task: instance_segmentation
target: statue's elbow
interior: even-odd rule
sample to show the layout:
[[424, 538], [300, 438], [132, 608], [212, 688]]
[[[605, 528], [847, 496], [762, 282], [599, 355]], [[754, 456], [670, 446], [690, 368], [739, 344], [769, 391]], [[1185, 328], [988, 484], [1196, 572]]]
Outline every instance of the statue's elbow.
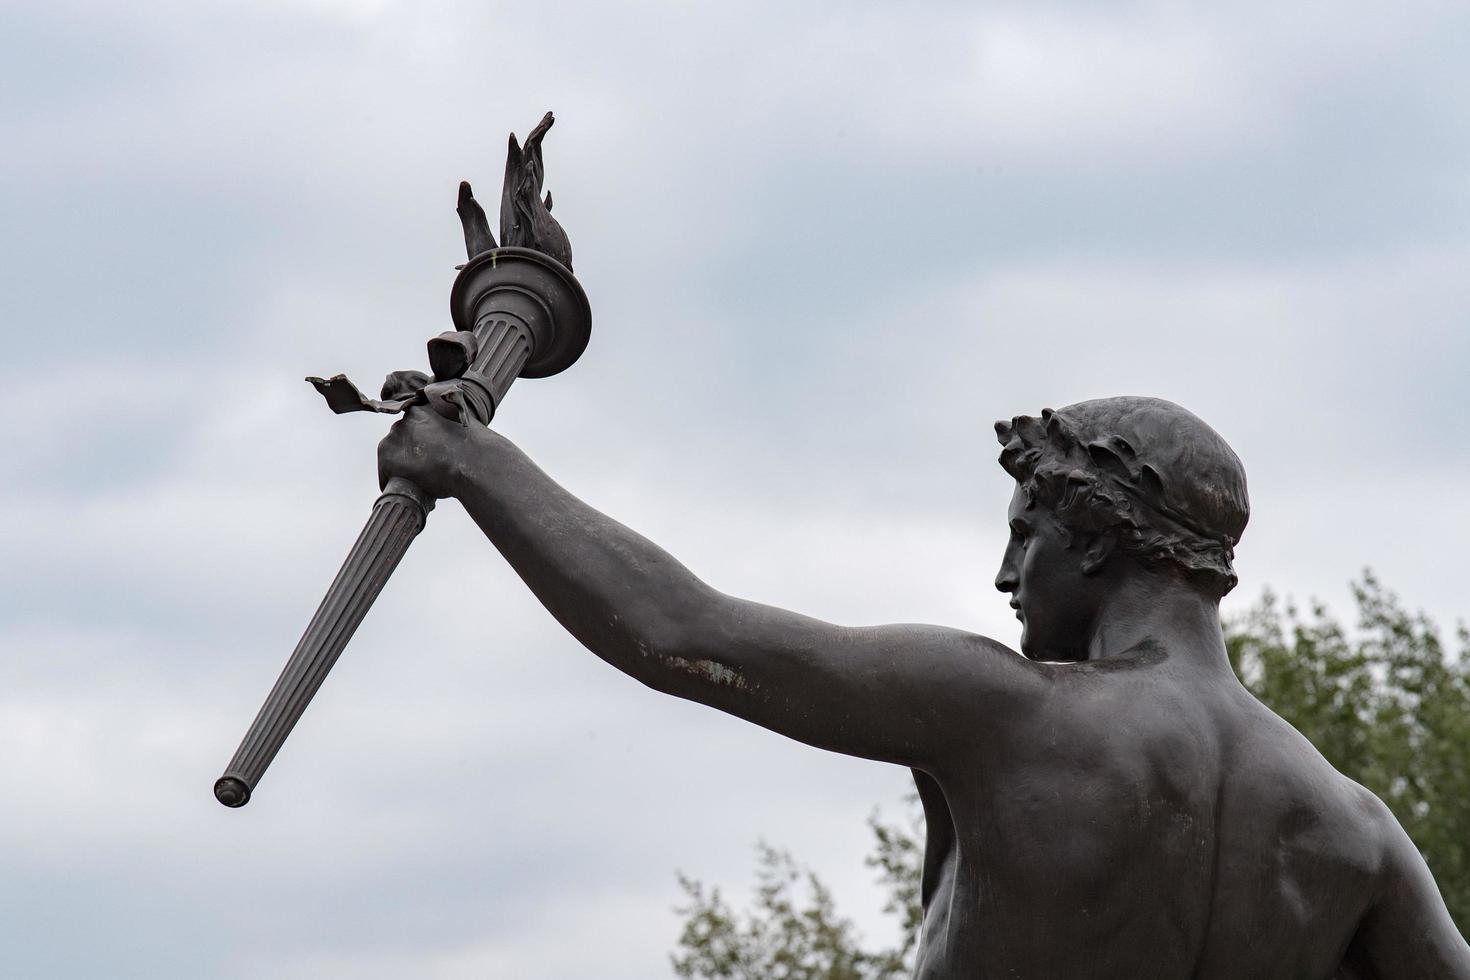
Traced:
[[737, 682], [737, 667], [726, 662], [729, 658], [713, 652], [723, 645], [716, 641], [721, 632], [718, 625], [706, 615], [687, 613], [658, 616], [645, 625], [636, 642], [637, 671], [631, 671], [645, 685], [662, 693], [703, 701], [702, 692], [712, 686], [722, 686]]
[[659, 619], [646, 622], [633, 640], [629, 673], [646, 686], [661, 693], [680, 694], [680, 664], [687, 661], [692, 647], [691, 636], [674, 621]]
[[649, 590], [639, 595], [635, 601], [622, 603], [602, 633], [606, 643], [594, 649], [599, 655], [651, 689], [681, 697], [698, 697], [698, 689], [726, 669], [710, 651], [722, 647], [719, 639], [725, 631], [720, 594], [703, 587], [688, 589], [669, 588]]

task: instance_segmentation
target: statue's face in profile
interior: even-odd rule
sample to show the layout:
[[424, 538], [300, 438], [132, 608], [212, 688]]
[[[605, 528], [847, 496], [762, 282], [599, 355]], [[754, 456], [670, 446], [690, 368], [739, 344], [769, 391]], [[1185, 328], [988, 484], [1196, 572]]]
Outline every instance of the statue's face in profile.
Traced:
[[1021, 651], [1029, 659], [1047, 661], [1075, 661], [1087, 658], [1087, 645], [1104, 584], [1097, 568], [1089, 566], [1087, 552], [1046, 508], [1030, 504], [1027, 496], [1018, 484], [1008, 510], [1009, 538], [995, 582], [997, 589], [1011, 595], [1010, 603], [1022, 624]]

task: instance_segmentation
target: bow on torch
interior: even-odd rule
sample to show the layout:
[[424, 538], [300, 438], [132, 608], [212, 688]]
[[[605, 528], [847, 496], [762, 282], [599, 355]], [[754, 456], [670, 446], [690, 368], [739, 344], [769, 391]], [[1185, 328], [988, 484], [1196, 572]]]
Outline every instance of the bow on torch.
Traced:
[[[467, 182], [460, 185], [457, 211], [462, 221], [468, 259], [451, 287], [450, 308], [455, 329], [427, 342], [432, 377], [416, 370], [390, 373], [378, 400], [366, 398], [343, 374], [329, 379], [309, 378], [334, 412], [431, 410], [463, 424], [488, 424], [516, 377], [538, 378], [555, 374], [575, 363], [589, 340], [591, 308], [571, 269], [571, 249], [565, 232], [551, 215], [552, 196], [541, 197], [544, 168], [540, 142], [555, 120], [549, 111], [521, 145], [510, 135], [500, 215], [501, 244], [497, 247], [485, 214]], [[435, 501], [405, 478], [387, 480], [366, 524], [242, 742], [214, 787], [215, 798], [228, 807], [243, 806], [422, 526]]]

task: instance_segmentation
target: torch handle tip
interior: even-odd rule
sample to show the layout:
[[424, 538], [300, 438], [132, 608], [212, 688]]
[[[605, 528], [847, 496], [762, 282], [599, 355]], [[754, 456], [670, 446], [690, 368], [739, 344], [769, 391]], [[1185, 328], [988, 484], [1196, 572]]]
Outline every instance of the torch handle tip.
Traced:
[[249, 802], [251, 793], [249, 787], [241, 780], [232, 776], [223, 776], [214, 785], [214, 795], [219, 802], [227, 807], [238, 808]]

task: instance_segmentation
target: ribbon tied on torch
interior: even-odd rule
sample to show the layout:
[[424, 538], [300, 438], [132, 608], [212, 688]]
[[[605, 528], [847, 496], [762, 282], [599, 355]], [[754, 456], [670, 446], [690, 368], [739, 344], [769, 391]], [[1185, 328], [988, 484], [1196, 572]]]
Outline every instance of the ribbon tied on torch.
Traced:
[[305, 379], [315, 386], [336, 414], [367, 411], [389, 414], [400, 413], [415, 405], [427, 405], [440, 415], [467, 425], [474, 419], [486, 420], [492, 415], [488, 401], [481, 386], [463, 380], [478, 351], [478, 341], [472, 332], [451, 330], [428, 341], [428, 355], [433, 377], [417, 370], [395, 371], [386, 376], [379, 399], [368, 398], [342, 373], [329, 378], [309, 377]]

